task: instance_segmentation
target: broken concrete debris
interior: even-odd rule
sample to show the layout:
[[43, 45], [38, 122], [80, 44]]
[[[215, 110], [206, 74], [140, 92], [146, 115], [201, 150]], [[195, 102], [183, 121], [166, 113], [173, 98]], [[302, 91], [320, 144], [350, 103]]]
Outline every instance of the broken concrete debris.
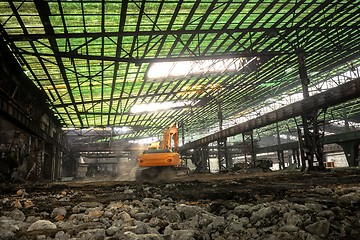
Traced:
[[[100, 198], [110, 193], [100, 187], [94, 187], [92, 196], [85, 193], [85, 188], [63, 189], [48, 192], [34, 191], [29, 190], [26, 196], [21, 202], [31, 199], [33, 205], [27, 208], [22, 205], [12, 205], [14, 201], [19, 198], [19, 194], [2, 194], [0, 200], [3, 204], [0, 209], [0, 239], [86, 240], [97, 239], [111, 240], [140, 239], [146, 240], [163, 239], [169, 240], [186, 239], [218, 240], [229, 239], [298, 239], [306, 240], [311, 239], [355, 239], [360, 233], [360, 211], [358, 203], [360, 202], [360, 187], [338, 187], [326, 188], [319, 186], [314, 188], [301, 190], [306, 199], [300, 199], [298, 192], [293, 190], [289, 191], [286, 199], [278, 199], [274, 197], [272, 201], [266, 202], [259, 200], [246, 202], [234, 199], [201, 199], [194, 201], [178, 193], [170, 196], [168, 191], [178, 192], [186, 186], [203, 185], [198, 182], [172, 183], [168, 185], [122, 185], [106, 189], [114, 191], [114, 198]], [[71, 201], [59, 201], [65, 194]], [[237, 181], [226, 181], [235, 185]], [[217, 187], [225, 187], [220, 182]], [[212, 182], [208, 186], [215, 186]]]

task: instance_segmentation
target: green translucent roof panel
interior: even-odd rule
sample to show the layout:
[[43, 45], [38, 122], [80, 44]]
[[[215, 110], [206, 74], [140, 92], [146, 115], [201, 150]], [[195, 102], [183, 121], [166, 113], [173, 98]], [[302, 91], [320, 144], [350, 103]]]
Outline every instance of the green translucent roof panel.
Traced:
[[[175, 121], [184, 123], [190, 133], [216, 124], [218, 103], [222, 103], [223, 115], [227, 117], [244, 112], [275, 94], [284, 94], [300, 89], [297, 55], [300, 50], [306, 52], [306, 64], [310, 76], [325, 76], [329, 71], [333, 75], [345, 70], [348, 65], [358, 66], [360, 34], [359, 25], [359, 1], [338, 1], [334, 3], [308, 0], [304, 1], [267, 0], [233, 1], [197, 1], [143, 0], [125, 1], [114, 0], [70, 1], [47, 0], [27, 1], [0, 1], [0, 20], [3, 36], [18, 59], [26, 73], [36, 86], [47, 94], [50, 106], [65, 127], [86, 128], [94, 127], [127, 126], [140, 130], [125, 136], [149, 136], [161, 132], [163, 128]], [[190, 61], [235, 58], [255, 59], [240, 71], [205, 72], [196, 76], [184, 74], [180, 77], [170, 77], [155, 79], [146, 78], [149, 67], [155, 62]], [[175, 102], [184, 100], [198, 102], [196, 106], [155, 113], [132, 114], [130, 110], [133, 105], [160, 102]], [[324, 77], [313, 77], [312, 84], [322, 81]]]

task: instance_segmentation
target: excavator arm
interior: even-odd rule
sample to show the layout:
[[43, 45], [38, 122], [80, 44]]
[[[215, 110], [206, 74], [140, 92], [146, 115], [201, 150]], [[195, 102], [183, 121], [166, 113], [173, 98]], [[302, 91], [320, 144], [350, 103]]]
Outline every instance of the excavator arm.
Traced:
[[176, 125], [177, 124], [175, 124], [170, 127], [165, 129], [163, 134], [163, 138], [161, 143], [161, 147], [159, 148], [166, 150], [164, 149], [168, 149], [174, 152], [178, 152], [178, 129]]

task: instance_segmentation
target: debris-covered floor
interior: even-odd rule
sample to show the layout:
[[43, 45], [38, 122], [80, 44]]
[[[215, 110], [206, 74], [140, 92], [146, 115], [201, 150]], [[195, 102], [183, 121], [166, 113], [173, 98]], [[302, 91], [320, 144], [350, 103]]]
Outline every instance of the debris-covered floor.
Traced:
[[360, 170], [350, 169], [324, 173], [277, 172], [249, 174], [218, 174], [188, 175], [166, 183], [151, 184], [147, 183], [106, 181], [88, 182], [83, 181], [73, 182], [32, 183], [20, 184], [1, 184], [0, 239], [173, 239], [305, 239], [358, 239], [360, 232]]

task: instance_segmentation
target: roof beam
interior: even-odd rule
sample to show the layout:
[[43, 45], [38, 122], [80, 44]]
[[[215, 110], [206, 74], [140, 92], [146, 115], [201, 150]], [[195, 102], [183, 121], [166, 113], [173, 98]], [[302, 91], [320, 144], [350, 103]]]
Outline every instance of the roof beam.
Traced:
[[[238, 8], [231, 17], [230, 17], [226, 23], [223, 27], [223, 29], [227, 29], [234, 20], [244, 8], [248, 2], [249, 1], [244, 1]], [[209, 50], [216, 42], [221, 35], [222, 34], [218, 34], [211, 40], [210, 44], [208, 44], [203, 52], [203, 53], [207, 53]], [[227, 41], [225, 40], [219, 45], [217, 49], [220, 49], [221, 45], [222, 45]], [[227, 40], [231, 35], [228, 34], [226, 37]], [[213, 27], [212, 25], [211, 29]], [[200, 47], [199, 50], [200, 52]], [[200, 43], [199, 44], [200, 46]]]
[[[90, 43], [98, 38], [93, 38], [89, 40], [88, 38], [85, 38], [85, 42], [84, 44], [79, 46], [79, 50], [80, 49], [84, 46], [86, 55], [89, 54], [89, 43]], [[82, 0], [81, 4], [82, 20], [82, 24], [83, 32], [87, 32], [85, 21], [86, 23], [85, 16], [84, 4]], [[88, 78], [89, 82], [90, 92], [90, 96], [91, 100], [94, 100], [94, 96], [92, 88], [93, 86], [92, 81], [92, 77], [90, 77]], [[91, 76], [90, 60], [88, 60], [90, 59], [86, 60], [87, 70], [87, 75], [90, 76]], [[87, 119], [86, 117], [86, 122], [89, 127], [90, 124], [88, 117]], [[73, 51], [75, 51], [74, 52], [78, 50], [76, 47]], [[95, 121], [94, 124], [95, 126]]]
[[[157, 62], [182, 61], [207, 60], [220, 59], [229, 58], [233, 58], [263, 56], [292, 55], [296, 54], [296, 50], [279, 50], [273, 51], [269, 50], [254, 51], [246, 51], [221, 54], [204, 55], [196, 56], [163, 57], [143, 58], [137, 58], [132, 56], [126, 57], [119, 57], [105, 56], [78, 54], [79, 53], [61, 52], [57, 51], [53, 54], [43, 53], [36, 53], [23, 50], [11, 51], [15, 54], [27, 55], [42, 56], [49, 56], [59, 58], [65, 58], [82, 59], [103, 61], [118, 62], [124, 62], [137, 64]], [[351, 52], [359, 50], [360, 46], [355, 46], [351, 48], [336, 49], [327, 47], [327, 48], [306, 49], [306, 54], [317, 54], [349, 51]]]
[[[39, 0], [34, 2], [37, 9], [46, 33], [50, 34], [50, 35], [54, 34], [54, 30], [51, 26], [50, 18], [49, 20], [50, 10], [48, 4], [42, 0]], [[75, 103], [76, 102], [72, 93], [71, 88], [64, 69], [64, 65], [61, 58], [62, 57], [57, 54], [59, 52], [56, 40], [52, 38], [53, 39], [49, 39], [50, 44], [55, 54], [56, 61], [59, 66], [60, 72], [68, 91], [68, 93], [72, 102]], [[79, 121], [81, 126], [83, 126], [83, 123], [76, 105], [74, 104], [74, 107]], [[69, 114], [69, 117], [71, 120], [70, 116]]]
[[[50, 82], [50, 84], [54, 87], [55, 85], [47, 69], [46, 68], [43, 60], [39, 55], [34, 43], [30, 41], [30, 45], [32, 49], [33, 49], [35, 54], [34, 54], [37, 58], [41, 66]], [[13, 1], [8, 0], [9, 4], [13, 12], [23, 31], [26, 35], [28, 33], [27, 29], [18, 12], [13, 2]], [[32, 68], [31, 68], [29, 64], [24, 58], [21, 54], [19, 57], [24, 64], [31, 73], [34, 79], [40, 87], [40, 88], [45, 94], [45, 90], [40, 83], [40, 82]], [[1, 34], [7, 39], [9, 39], [9, 35], [5, 32], [5, 30], [1, 24], [0, 26]], [[17, 48], [14, 43], [10, 43], [11, 48], [12, 47], [13, 51], [16, 51]], [[59, 99], [60, 97], [60, 102], [63, 103], [63, 100], [61, 99], [58, 91], [56, 91], [56, 95]], [[49, 91], [50, 95], [53, 99], [55, 98], [51, 91]], [[58, 113], [58, 109], [54, 110]], [[71, 123], [73, 123], [72, 119], [70, 119]], [[63, 121], [63, 119], [61, 116], [61, 120]], [[51, 103], [50, 99], [49, 100]]]
[[[214, 21], [209, 29], [213, 29], [213, 27], [223, 13], [225, 8], [226, 9], [229, 6], [230, 2], [229, 0], [227, 3], [223, 3], [215, 7], [217, 3], [216, 1], [212, 1], [211, 5], [208, 8], [204, 14], [199, 18], [194, 21], [201, 19], [195, 30], [195, 34], [192, 34], [187, 41], [185, 45], [186, 46], [187, 46], [193, 41], [196, 36], [198, 37], [198, 46], [200, 43], [199, 34], [197, 34], [201, 29], [209, 16], [212, 12], [224, 6], [225, 6], [222, 11]], [[180, 52], [180, 55], [183, 55], [186, 49], [187, 51], [188, 47], [187, 47]], [[196, 47], [194, 51], [196, 51]]]
[[[113, 97], [114, 95], [117, 78], [119, 67], [119, 63], [115, 62], [112, 80], [112, 84], [110, 96], [111, 100], [110, 101], [109, 110], [109, 114], [113, 106]], [[126, 0], [127, 1], [122, 1], [120, 19], [118, 31], [120, 33], [124, 32], [124, 28], [126, 20], [126, 14], [128, 6], [128, 1]], [[119, 36], [117, 39], [117, 47], [115, 55], [116, 57], [120, 57], [121, 54], [123, 37]], [[122, 89], [120, 93], [120, 96], [119, 100], [121, 100], [124, 89], [125, 84], [122, 84]], [[116, 109], [116, 113], [119, 109], [120, 101], [118, 101]], [[126, 74], [124, 77], [124, 83], [126, 80]], [[116, 118], [115, 116], [113, 124], [115, 124]], [[126, 68], [126, 72], [128, 72], [128, 65]], [[109, 117], [108, 124], [110, 124], [110, 119]]]
[[304, 30], [311, 31], [316, 31], [316, 32], [320, 30], [327, 31], [335, 29], [338, 30], [357, 30], [359, 25], [349, 25], [347, 26], [323, 26], [301, 27], [291, 27], [269, 28], [250, 28], [222, 29], [201, 29], [191, 30], [185, 29], [173, 30], [169, 29], [165, 30], [134, 31], [112, 32], [108, 32], [72, 33], [64, 34], [66, 33], [57, 33], [33, 34], [26, 33], [24, 34], [13, 34], [9, 35], [11, 41], [33, 41], [41, 39], [69, 38], [89, 38], [110, 37], [133, 36], [146, 36], [150, 35], [165, 36], [171, 35], [175, 36], [185, 34], [197, 35], [198, 34], [225, 34], [257, 32], [274, 32], [272, 31], [280, 32], [285, 31], [288, 33], [294, 31], [300, 31]]
[[[178, 43], [179, 42], [183, 44], [184, 48], [183, 47], [184, 51], [186, 48], [190, 53], [195, 55], [195, 53], [189, 49], [188, 45], [183, 43], [183, 42], [181, 39], [181, 35], [178, 35], [174, 38], [176, 38], [171, 47], [168, 53], [168, 56], [171, 56], [175, 48]], [[188, 15], [188, 16], [184, 22], [184, 23], [181, 29], [185, 29], [188, 25], [193, 15], [198, 7], [201, 1], [197, 0], [192, 7]]]
[[[156, 27], [157, 29], [161, 30], [157, 23], [158, 23], [159, 18], [164, 4], [164, 1], [161, 1], [157, 10], [157, 13], [154, 21], [144, 12], [145, 16], [153, 23], [152, 30], [153, 31], [154, 31]], [[136, 96], [133, 102], [138, 102], [138, 99], [144, 95], [143, 91], [147, 92], [146, 93], [146, 97], [148, 95], [149, 91], [154, 84], [154, 82], [151, 83], [149, 88], [146, 90], [144, 90], [144, 89], [146, 85], [147, 81], [142, 81], [142, 83], [137, 95]], [[146, 56], [148, 52], [149, 52], [163, 39], [159, 38], [158, 40], [154, 45], [153, 43], [151, 47], [150, 45], [151, 41], [157, 37], [155, 34], [155, 36], [149, 35], [149, 39], [145, 45], [144, 56]], [[129, 122], [129, 115], [127, 115], [125, 122]], [[149, 68], [147, 68], [145, 75], [146, 76]], [[123, 113], [125, 113], [125, 107], [123, 110]], [[133, 115], [131, 121], [133, 121], [134, 117]], [[114, 122], [116, 118], [115, 116], [114, 120]]]
[[[354, 131], [336, 134], [325, 136], [324, 137], [324, 145], [328, 144], [339, 143], [347, 141], [355, 141], [360, 139], [360, 131], [358, 130], [359, 131]], [[285, 150], [296, 149], [299, 147], [299, 143], [300, 142], [297, 141], [293, 142], [289, 142], [278, 145], [274, 145], [270, 146], [262, 147], [255, 149], [256, 153], [265, 153], [274, 152], [280, 150]]]
[[[141, 26], [142, 19], [144, 15], [145, 4], [145, 0], [142, 0], [141, 6], [139, 6], [135, 3], [139, 9], [140, 11], [137, 22], [136, 27], [136, 31], [139, 31]], [[138, 56], [138, 48], [135, 47], [138, 46], [139, 42], [138, 43], [138, 38], [137, 36], [133, 38], [130, 54], [131, 56], [135, 51], [136, 53], [136, 59]], [[128, 106], [129, 102], [129, 98], [127, 98], [122, 110], [122, 115], [126, 115], [124, 113]], [[136, 81], [133, 81], [131, 87], [131, 88], [128, 94], [129, 96], [133, 95], [133, 91], [136, 84]], [[128, 64], [125, 75], [124, 79], [124, 83], [122, 87], [124, 88], [126, 84], [125, 84], [127, 76], [128, 76], [129, 64]], [[138, 77], [141, 67], [142, 66], [138, 65], [137, 68], [135, 79], [138, 79]], [[114, 119], [113, 124], [116, 125], [116, 117], [114, 117]], [[120, 100], [118, 103], [118, 108], [120, 104]], [[124, 92], [120, 93], [123, 94], [123, 93]], [[139, 94], [139, 92], [136, 93]], [[118, 110], [118, 109], [119, 108], [115, 109]], [[109, 112], [110, 114], [110, 109]]]
[[[61, 14], [62, 23], [64, 27], [64, 33], [67, 34], [68, 34], [68, 32], [65, 19], [64, 16], [63, 9], [60, 0], [58, 0], [59, 10]], [[79, 75], [77, 74], [75, 74], [76, 82], [77, 87], [79, 90], [80, 97], [83, 102], [84, 100], [83, 94], [81, 90], [81, 85], [79, 81]], [[65, 49], [68, 49], [70, 53], [71, 52], [73, 51], [71, 46], [70, 39], [68, 38], [66, 38], [66, 43], [68, 46], [69, 47]], [[73, 64], [74, 72], [77, 73], [77, 68], [76, 64]], [[54, 43], [50, 43], [51, 45], [52, 47]], [[76, 87], [73, 87], [71, 90], [75, 89]], [[57, 61], [58, 63], [58, 59], [56, 59]], [[65, 65], [64, 68], [65, 70]], [[84, 109], [84, 106], [83, 107]]]
[[[137, 59], [133, 57], [115, 57], [109, 56], [87, 55], [77, 54], [66, 52], [61, 52], [57, 51], [53, 54], [41, 53], [37, 53], [20, 50], [21, 51], [11, 51], [15, 54], [29, 55], [40, 56], [49, 56], [59, 58], [68, 58], [94, 60], [102, 61], [121, 62], [133, 63], [137, 64], [144, 63], [160, 62], [179, 61], [209, 60], [215, 59], [234, 58], [246, 57], [263, 56], [290, 55], [295, 54], [295, 51], [276, 51], [246, 52], [240, 52], [223, 54], [219, 55], [195, 56], [171, 57], [165, 57], [161, 58], [159, 57], [151, 58]], [[316, 53], [333, 52], [335, 49], [313, 49], [315, 50], [307, 51], [307, 53]], [[352, 51], [360, 49], [358, 46], [357, 48], [337, 50], [340, 51]]]

